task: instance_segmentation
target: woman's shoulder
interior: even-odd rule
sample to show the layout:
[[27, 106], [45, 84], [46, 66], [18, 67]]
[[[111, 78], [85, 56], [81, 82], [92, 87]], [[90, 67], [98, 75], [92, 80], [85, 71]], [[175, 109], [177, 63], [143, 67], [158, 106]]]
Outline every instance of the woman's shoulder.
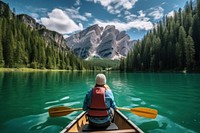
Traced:
[[88, 88], [87, 94], [90, 94], [92, 92], [92, 88], [90, 88], [89, 90]]
[[106, 84], [105, 83], [104, 88], [107, 88], [105, 89], [110, 90], [110, 87]]

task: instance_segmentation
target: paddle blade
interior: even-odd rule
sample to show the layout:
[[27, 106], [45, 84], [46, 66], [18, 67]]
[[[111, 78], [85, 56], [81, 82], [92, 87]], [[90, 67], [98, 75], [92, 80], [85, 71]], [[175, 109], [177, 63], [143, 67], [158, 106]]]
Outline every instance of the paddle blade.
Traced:
[[63, 106], [57, 106], [59, 107], [55, 107], [48, 109], [49, 115], [50, 117], [54, 117], [63, 116], [67, 115], [73, 112], [73, 111], [77, 111], [82, 109], [81, 108], [77, 108], [75, 109]]
[[158, 111], [154, 109], [142, 107], [138, 107], [130, 109], [131, 112], [139, 116], [149, 118], [156, 118], [156, 117], [158, 113]]

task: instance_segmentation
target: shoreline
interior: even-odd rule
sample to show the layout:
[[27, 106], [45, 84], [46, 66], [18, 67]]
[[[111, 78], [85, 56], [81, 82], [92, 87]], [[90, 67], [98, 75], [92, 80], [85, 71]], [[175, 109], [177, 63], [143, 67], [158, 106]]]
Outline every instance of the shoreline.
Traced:
[[[51, 72], [49, 71], [54, 72], [54, 71], [57, 72], [61, 71], [65, 72], [66, 70], [66, 72], [77, 71], [82, 71], [80, 70], [68, 70], [54, 69], [40, 69], [26, 68], [0, 68], [0, 72]], [[81, 70], [84, 71], [86, 70]]]
[[108, 70], [73, 70], [59, 69], [40, 69], [26, 68], [0, 68], [0, 72], [89, 72], [100, 71], [103, 72]]
[[[0, 72], [92, 72], [97, 71], [104, 72], [117, 71], [121, 72], [118, 70], [67, 70], [63, 69], [65, 70], [59, 69], [41, 69], [25, 68], [0, 68]], [[184, 73], [182, 74], [191, 73], [200, 73], [200, 71], [190, 71], [184, 70], [180, 71], [182, 70], [177, 71], [171, 70], [167, 70], [163, 71], [122, 71], [126, 73], [128, 72], [129, 74], [129, 72], [136, 73]]]

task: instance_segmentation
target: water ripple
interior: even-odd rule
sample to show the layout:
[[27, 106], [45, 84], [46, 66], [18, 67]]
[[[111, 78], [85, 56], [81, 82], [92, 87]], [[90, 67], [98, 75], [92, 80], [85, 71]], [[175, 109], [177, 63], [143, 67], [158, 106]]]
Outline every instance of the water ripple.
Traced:
[[48, 110], [50, 108], [58, 106], [63, 106], [70, 107], [74, 105], [77, 105], [81, 103], [80, 101], [75, 101], [77, 102], [72, 102], [62, 103], [56, 104], [49, 106], [48, 106], [43, 109]]
[[[94, 86], [95, 78], [95, 73], [79, 73], [73, 72], [59, 73], [3, 73], [0, 77], [0, 88], [0, 98], [1, 96], [0, 105], [5, 108], [1, 110], [0, 128], [3, 133], [22, 132], [30, 133], [45, 132], [58, 132], [63, 128], [81, 112], [79, 111], [75, 111], [67, 116], [55, 118], [51, 118], [48, 116], [47, 109], [57, 106], [66, 106], [74, 108], [81, 107], [86, 93], [90, 88]], [[193, 133], [194, 131], [198, 132], [200, 123], [200, 112], [199, 114], [200, 106], [200, 83], [199, 85], [200, 78], [200, 74], [187, 74], [147, 73], [116, 73], [112, 72], [110, 73], [106, 73], [108, 84], [113, 92], [117, 106], [122, 107], [133, 108], [138, 106], [152, 108], [158, 110], [158, 115], [156, 119], [149, 119], [140, 117], [128, 112], [122, 112], [145, 132], [151, 133], [162, 132], [166, 133], [177, 132], [186, 132]]]
[[51, 101], [44, 103], [47, 104], [51, 104], [58, 103], [60, 101], [58, 100], [54, 100], [56, 101]]
[[61, 98], [60, 101], [66, 100], [70, 98], [71, 97], [68, 96]]

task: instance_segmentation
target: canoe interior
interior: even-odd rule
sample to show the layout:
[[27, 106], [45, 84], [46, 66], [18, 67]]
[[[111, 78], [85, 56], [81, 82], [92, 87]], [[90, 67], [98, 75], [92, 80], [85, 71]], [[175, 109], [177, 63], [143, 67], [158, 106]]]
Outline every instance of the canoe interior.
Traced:
[[[140, 129], [125, 116], [119, 111], [117, 111], [119, 110], [115, 111], [114, 122], [117, 126], [119, 130], [107, 131], [104, 132], [111, 132], [115, 133], [120, 132], [131, 132], [142, 133], [144, 132]], [[86, 117], [85, 112], [83, 112], [77, 117], [76, 118], [76, 119], [71, 122], [66, 128], [61, 131], [61, 133], [70, 132], [82, 132], [82, 127], [86, 124], [88, 124], [87, 120], [86, 122]], [[96, 130], [95, 132], [97, 132]]]

